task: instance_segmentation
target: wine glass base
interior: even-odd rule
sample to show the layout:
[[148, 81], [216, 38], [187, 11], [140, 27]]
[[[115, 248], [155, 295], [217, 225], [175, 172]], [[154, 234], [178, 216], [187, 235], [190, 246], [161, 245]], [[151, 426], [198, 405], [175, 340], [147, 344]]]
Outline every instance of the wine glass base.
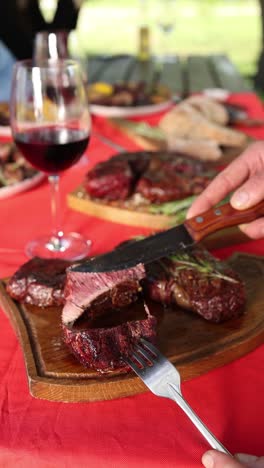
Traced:
[[156, 56], [156, 60], [158, 64], [163, 64], [163, 65], [167, 63], [175, 63], [177, 62], [177, 58], [176, 57], [172, 52], [172, 54], [166, 53], [168, 54], [158, 55]]
[[68, 260], [80, 260], [88, 256], [92, 242], [86, 239], [80, 234], [72, 232], [73, 233], [64, 234], [63, 237], [56, 237], [44, 236], [38, 239], [29, 242], [26, 247], [25, 251], [28, 257], [55, 258], [63, 259]]

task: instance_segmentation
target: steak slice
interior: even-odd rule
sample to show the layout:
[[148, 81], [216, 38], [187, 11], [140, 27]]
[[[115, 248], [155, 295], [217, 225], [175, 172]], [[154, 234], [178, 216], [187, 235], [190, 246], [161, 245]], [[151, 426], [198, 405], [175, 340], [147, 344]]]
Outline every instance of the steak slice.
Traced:
[[123, 200], [127, 198], [131, 192], [133, 180], [133, 174], [128, 162], [125, 160], [117, 160], [115, 161], [110, 161], [99, 163], [90, 171], [86, 174], [84, 182], [84, 187], [91, 197], [107, 199], [108, 200], [114, 200], [118, 199]]
[[21, 266], [9, 280], [6, 287], [8, 294], [15, 299], [22, 302], [40, 307], [55, 306], [62, 305], [64, 302], [64, 287], [66, 279], [66, 268], [73, 264], [71, 262], [59, 259], [44, 259], [36, 257]]
[[126, 200], [132, 193], [137, 180], [147, 167], [150, 159], [150, 154], [145, 152], [136, 152], [134, 153], [122, 153], [113, 157], [106, 161], [98, 163], [95, 167], [86, 174], [84, 181], [84, 187], [91, 197], [108, 200], [108, 201], [117, 200]]
[[[145, 269], [143, 264], [139, 264], [134, 267], [128, 269], [108, 272], [86, 272], [78, 271], [68, 268], [66, 282], [64, 293], [65, 297], [65, 303], [62, 314], [62, 322], [66, 325], [71, 325], [86, 311], [91, 318], [94, 318], [93, 311], [93, 307], [100, 299], [105, 293], [109, 293], [110, 302], [114, 306], [119, 306], [123, 299], [118, 300], [118, 290], [124, 283], [129, 282], [133, 287], [133, 294], [136, 288], [140, 291], [141, 287], [139, 281], [145, 277]], [[128, 298], [131, 294], [127, 294], [126, 305], [132, 302]], [[103, 314], [105, 309], [104, 307], [101, 314]], [[99, 315], [98, 310], [95, 315]]]
[[202, 192], [209, 182], [211, 175], [205, 170], [205, 166], [201, 163], [173, 153], [167, 153], [157, 156], [153, 156], [148, 168], [139, 180], [135, 190], [152, 203], [162, 203], [174, 200], [182, 199], [191, 195], [196, 195]]
[[66, 302], [62, 314], [62, 325], [64, 341], [73, 353], [82, 364], [103, 373], [118, 368], [128, 369], [121, 356], [128, 355], [135, 341], [142, 337], [154, 341], [156, 334], [156, 318], [150, 314], [148, 307], [140, 297], [141, 289], [140, 281], [145, 277], [145, 268], [141, 263], [136, 266], [125, 270], [95, 273], [91, 272], [81, 272], [68, 269], [65, 291]]
[[169, 305], [176, 304], [183, 308], [197, 313], [207, 320], [218, 323], [240, 316], [243, 312], [244, 306], [246, 301], [244, 284], [235, 271], [228, 265], [224, 262], [217, 260], [204, 249], [196, 247], [190, 251], [154, 262], [146, 267], [147, 273], [147, 279], [145, 283], [146, 294], [153, 300]]
[[[155, 317], [151, 314], [146, 307], [144, 312], [143, 302], [137, 304], [134, 303], [132, 307], [123, 309], [122, 311], [118, 310], [99, 319], [89, 322], [82, 319], [70, 327], [63, 324], [62, 327], [64, 340], [75, 357], [85, 366], [96, 370], [101, 373], [111, 372], [115, 369], [119, 369], [125, 372], [130, 370], [124, 361], [122, 356], [128, 356], [131, 352], [134, 344], [142, 337], [152, 342], [155, 342], [157, 321]], [[140, 310], [140, 314], [135, 311], [137, 306]]]
[[108, 201], [119, 200], [125, 200], [135, 194], [139, 194], [149, 201], [156, 203], [162, 203], [168, 201], [180, 199], [190, 195], [199, 194], [208, 184], [212, 176], [212, 171], [208, 173], [208, 165], [199, 161], [189, 158], [178, 153], [164, 151], [154, 152], [139, 151], [139, 152], [123, 153], [113, 156], [109, 160], [99, 163], [90, 171], [86, 175], [84, 182], [84, 186], [89, 195], [95, 198], [104, 199]]

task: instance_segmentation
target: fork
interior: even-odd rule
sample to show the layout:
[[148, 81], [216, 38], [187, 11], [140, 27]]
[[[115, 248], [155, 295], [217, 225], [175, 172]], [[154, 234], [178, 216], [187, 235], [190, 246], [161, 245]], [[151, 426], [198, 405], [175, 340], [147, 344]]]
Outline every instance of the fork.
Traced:
[[164, 357], [157, 348], [143, 338], [141, 338], [138, 344], [134, 346], [133, 352], [130, 357], [123, 357], [124, 360], [141, 379], [150, 390], [157, 396], [168, 398], [176, 402], [186, 414], [208, 442], [211, 446], [213, 448], [232, 456], [230, 453], [205, 425], [192, 409], [182, 395], [180, 386], [181, 382], [181, 378], [178, 371], [169, 360]]

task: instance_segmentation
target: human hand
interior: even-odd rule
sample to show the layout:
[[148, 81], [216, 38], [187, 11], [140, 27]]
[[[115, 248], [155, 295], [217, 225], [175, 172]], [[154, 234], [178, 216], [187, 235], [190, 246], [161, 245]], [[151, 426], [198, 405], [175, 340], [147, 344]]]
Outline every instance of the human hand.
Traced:
[[[251, 145], [237, 158], [218, 174], [192, 205], [187, 214], [187, 218], [195, 216], [205, 211], [214, 206], [229, 194], [234, 191], [231, 197], [230, 203], [236, 209], [241, 210], [252, 207], [264, 199], [264, 142], [259, 142]], [[246, 225], [241, 225], [240, 228], [245, 234], [253, 239], [264, 238], [264, 216]]]
[[204, 454], [202, 458], [202, 462], [205, 468], [246, 468], [244, 467], [251, 468], [264, 468], [264, 457], [257, 457], [252, 455], [242, 454], [236, 454], [234, 458], [230, 456], [216, 450], [210, 450]]

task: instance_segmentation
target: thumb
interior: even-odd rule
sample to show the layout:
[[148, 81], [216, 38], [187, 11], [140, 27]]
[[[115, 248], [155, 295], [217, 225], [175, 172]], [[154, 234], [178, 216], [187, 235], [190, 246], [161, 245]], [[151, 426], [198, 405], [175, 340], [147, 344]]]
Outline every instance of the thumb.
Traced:
[[210, 450], [205, 453], [202, 458], [202, 462], [205, 468], [241, 468], [245, 466], [231, 456], [225, 454], [216, 450]]
[[234, 192], [230, 200], [232, 205], [236, 209], [241, 210], [246, 209], [250, 207], [255, 205], [260, 202], [264, 199], [264, 171], [261, 172], [251, 177], [239, 188]]

